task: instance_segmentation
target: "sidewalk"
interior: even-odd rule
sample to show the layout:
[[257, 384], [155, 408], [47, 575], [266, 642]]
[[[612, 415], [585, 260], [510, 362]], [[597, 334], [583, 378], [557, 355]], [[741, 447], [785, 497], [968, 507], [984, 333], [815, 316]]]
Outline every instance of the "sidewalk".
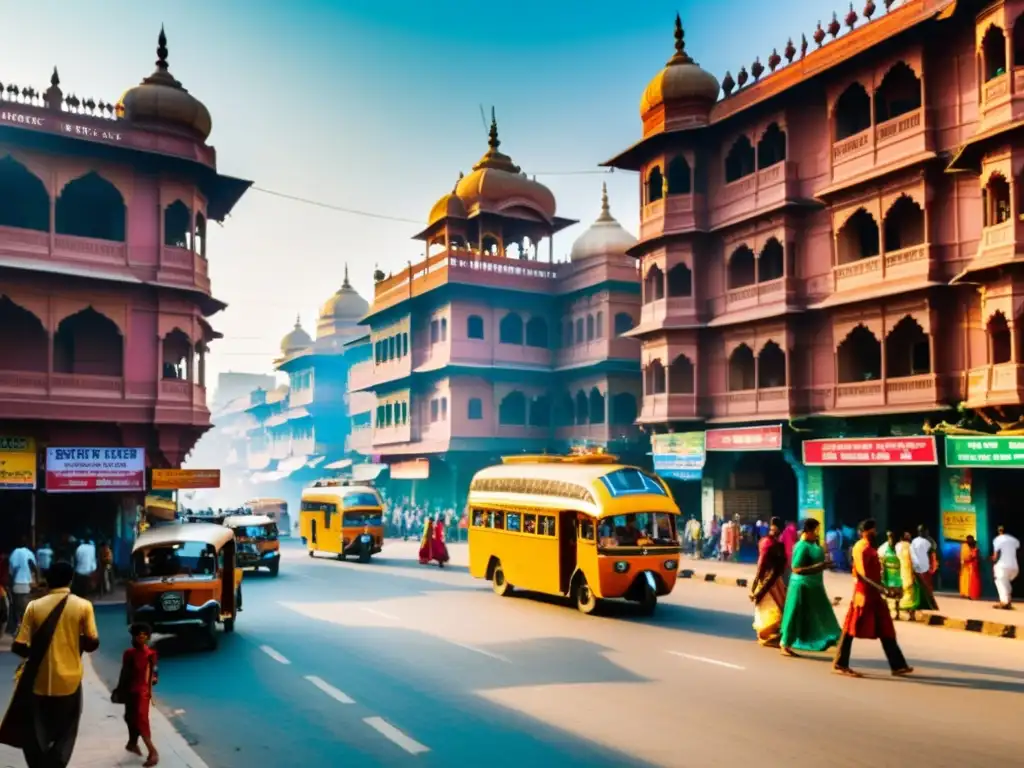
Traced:
[[[123, 706], [111, 704], [109, 691], [97, 675], [87, 654], [84, 658], [83, 696], [83, 712], [75, 752], [68, 768], [115, 768], [123, 766], [141, 766], [144, 760], [123, 750], [128, 734], [123, 719]], [[170, 768], [207, 768], [206, 763], [199, 757], [156, 706], [156, 701], [150, 715], [153, 740], [160, 752], [160, 766]], [[11, 638], [4, 638], [0, 643], [0, 695], [6, 707], [12, 691], [12, 676], [18, 660], [9, 651]], [[27, 768], [21, 752], [0, 744], [0, 768]]]

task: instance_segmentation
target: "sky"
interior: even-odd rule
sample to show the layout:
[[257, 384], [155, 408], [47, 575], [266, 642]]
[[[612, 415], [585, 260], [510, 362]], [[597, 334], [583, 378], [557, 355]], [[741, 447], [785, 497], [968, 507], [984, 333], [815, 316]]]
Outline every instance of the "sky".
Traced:
[[253, 180], [258, 188], [394, 218], [399, 221], [343, 213], [250, 189], [222, 227], [212, 226], [207, 247], [214, 294], [230, 306], [210, 321], [226, 337], [213, 345], [208, 361], [208, 380], [225, 371], [271, 372], [281, 339], [298, 317], [312, 335], [318, 308], [340, 286], [346, 263], [355, 289], [372, 301], [374, 265], [388, 273], [422, 257], [423, 245], [409, 238], [423, 226], [430, 208], [487, 149], [481, 109], [496, 111], [503, 151], [555, 192], [559, 215], [583, 222], [555, 236], [555, 259], [566, 257], [573, 241], [599, 213], [601, 182], [607, 181], [613, 214], [634, 234], [638, 227], [638, 181], [634, 173], [603, 173], [597, 166], [640, 138], [639, 99], [646, 85], [672, 54], [674, 13], [682, 13], [688, 54], [719, 78], [785, 47], [848, 8], [835, 0], [641, 0], [519, 0], [513, 4], [463, 0], [293, 0], [139, 1], [135, 0], [0, 0], [0, 82], [44, 89], [56, 64], [64, 91], [111, 102], [153, 70], [159, 26], [166, 26], [171, 72], [211, 110], [220, 172]]

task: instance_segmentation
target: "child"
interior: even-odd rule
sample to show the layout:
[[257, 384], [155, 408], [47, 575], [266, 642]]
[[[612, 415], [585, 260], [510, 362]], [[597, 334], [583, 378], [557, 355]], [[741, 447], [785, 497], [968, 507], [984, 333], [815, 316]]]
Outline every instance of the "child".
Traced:
[[152, 695], [152, 686], [158, 682], [157, 653], [149, 647], [151, 631], [146, 624], [133, 624], [130, 629], [132, 640], [132, 647], [124, 652], [121, 672], [114, 700], [125, 705], [125, 721], [128, 728], [129, 738], [125, 750], [141, 756], [138, 742], [141, 737], [149, 753], [144, 766], [156, 766], [160, 758], [151, 738], [149, 715]]

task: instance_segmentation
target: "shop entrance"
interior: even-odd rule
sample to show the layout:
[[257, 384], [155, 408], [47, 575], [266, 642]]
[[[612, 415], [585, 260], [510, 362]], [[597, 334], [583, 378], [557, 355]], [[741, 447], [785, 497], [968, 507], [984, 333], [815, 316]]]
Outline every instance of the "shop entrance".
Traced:
[[741, 560], [756, 560], [756, 547], [758, 539], [756, 524], [759, 520], [765, 524], [775, 515], [786, 521], [796, 521], [798, 517], [798, 497], [796, 476], [781, 452], [766, 452], [744, 452], [735, 465], [731, 475], [729, 489], [722, 494], [724, 520], [731, 520], [738, 516], [742, 529]]
[[58, 559], [70, 558], [73, 553], [70, 549], [70, 538], [80, 539], [88, 535], [97, 545], [115, 540], [122, 496], [116, 493], [69, 493], [65, 494], [40, 494], [37, 504], [37, 544], [49, 543]]
[[888, 477], [888, 512], [887, 529], [893, 531], [899, 539], [906, 531], [915, 537], [918, 526], [923, 525], [927, 527], [932, 538], [937, 540], [939, 529], [939, 476], [937, 467], [901, 467], [890, 469]]
[[0, 494], [0, 509], [3, 515], [3, 525], [0, 525], [0, 551], [8, 553], [18, 546], [22, 537], [28, 537], [31, 546], [32, 510], [32, 499], [34, 491], [28, 490], [2, 490]]
[[871, 495], [872, 491], [871, 468], [861, 466], [835, 468], [832, 474], [834, 492], [833, 503], [834, 522], [829, 527], [837, 525], [844, 529], [851, 529], [855, 531], [860, 523], [871, 516], [871, 511], [873, 507]]

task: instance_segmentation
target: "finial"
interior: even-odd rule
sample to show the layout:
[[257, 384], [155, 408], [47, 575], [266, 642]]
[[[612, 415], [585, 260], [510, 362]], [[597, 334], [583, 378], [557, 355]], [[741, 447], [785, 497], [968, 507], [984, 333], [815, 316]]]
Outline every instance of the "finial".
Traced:
[[349, 279], [348, 266], [347, 261], [344, 266], [344, 271], [343, 288], [350, 287]]
[[498, 137], [498, 129], [496, 119], [495, 110], [492, 105], [491, 116], [492, 117], [489, 132], [489, 138], [488, 145], [491, 151], [497, 152], [500, 145], [500, 141]]
[[606, 182], [602, 182], [601, 209], [601, 214], [602, 218], [610, 216], [610, 208]]
[[54, 66], [53, 72], [50, 80], [51, 86], [58, 87], [60, 82], [58, 70], [56, 66]]
[[158, 39], [157, 58], [156, 65], [157, 69], [161, 71], [168, 71], [168, 63], [167, 59], [168, 55], [167, 42], [164, 26], [162, 24]]
[[301, 327], [301, 318], [300, 314], [297, 314], [296, 317], [295, 325], [295, 329], [300, 329]]
[[686, 53], [685, 46], [685, 37], [680, 14], [677, 12], [675, 20], [675, 27], [674, 31], [675, 43], [675, 53], [669, 63], [672, 64], [686, 64], [693, 63], [692, 58]]

